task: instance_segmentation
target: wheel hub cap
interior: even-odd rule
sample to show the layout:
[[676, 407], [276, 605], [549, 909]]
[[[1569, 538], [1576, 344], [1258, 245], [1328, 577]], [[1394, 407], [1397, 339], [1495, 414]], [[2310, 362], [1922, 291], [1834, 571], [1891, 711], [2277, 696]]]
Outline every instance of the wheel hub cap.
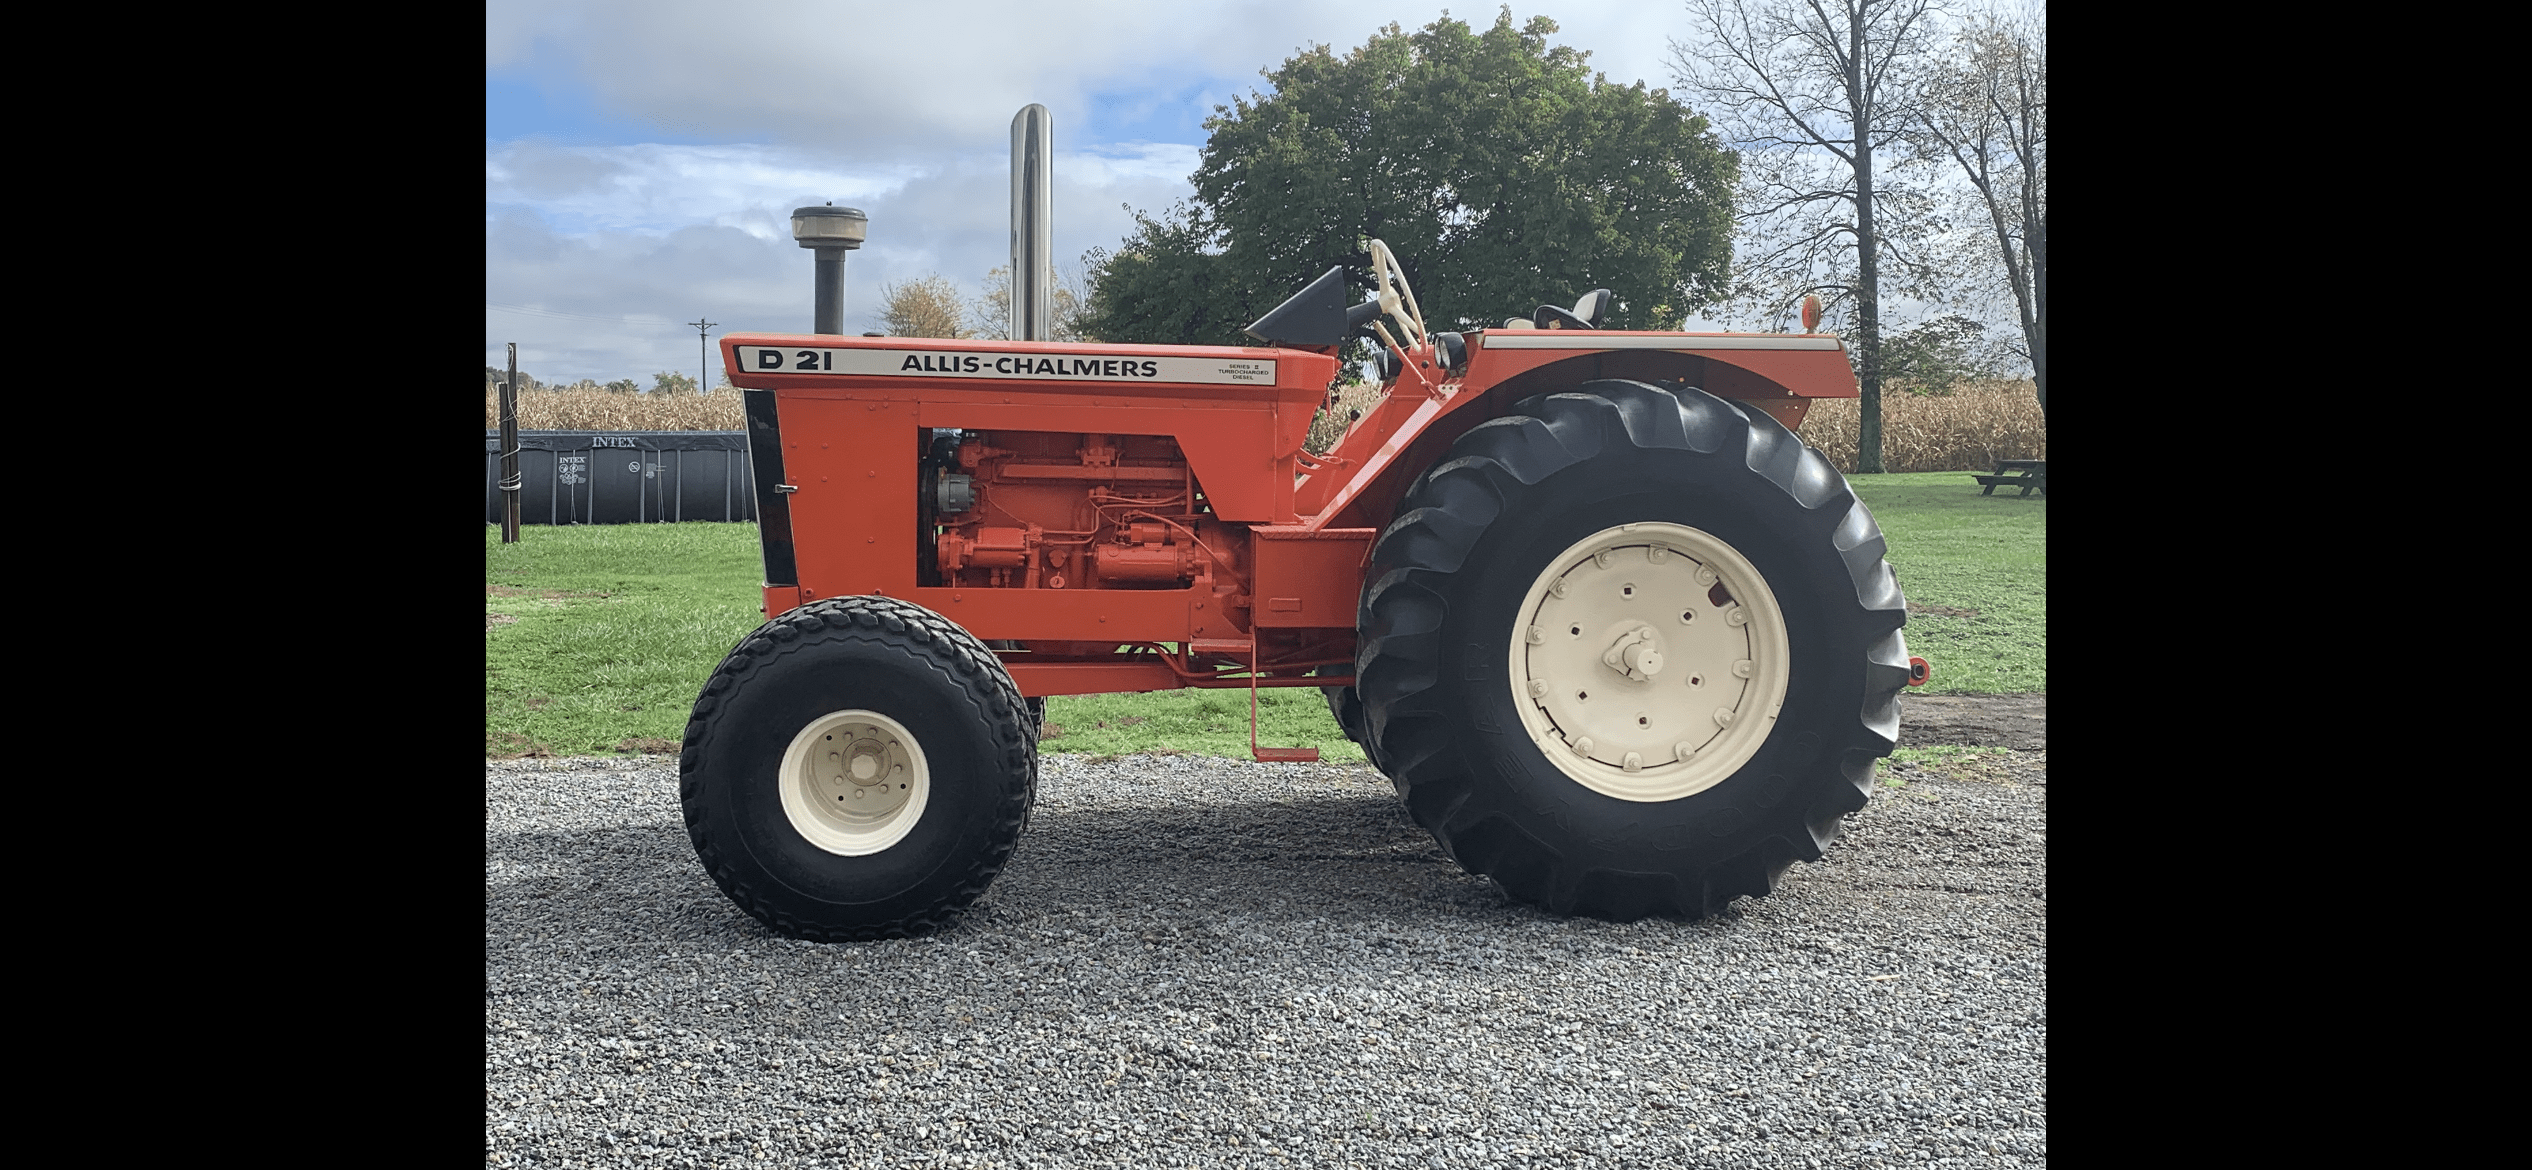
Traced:
[[1651, 626], [1638, 622], [1617, 638], [1601, 657], [1603, 665], [1633, 681], [1648, 682], [1659, 673], [1663, 662], [1658, 634]]
[[919, 744], [901, 723], [877, 712], [858, 710], [833, 713], [808, 724], [786, 752], [779, 782], [784, 811], [801, 836], [825, 851], [849, 856], [876, 853], [902, 840], [920, 817], [930, 792], [928, 766]]
[[1551, 561], [1528, 593], [1509, 658], [1517, 710], [1546, 757], [1585, 786], [1624, 800], [1659, 801], [1689, 796], [1729, 777], [1762, 746], [1783, 701], [1790, 659], [1783, 619], [1757, 569], [1728, 544], [1700, 530], [1664, 522], [1614, 527], [1582, 540]]

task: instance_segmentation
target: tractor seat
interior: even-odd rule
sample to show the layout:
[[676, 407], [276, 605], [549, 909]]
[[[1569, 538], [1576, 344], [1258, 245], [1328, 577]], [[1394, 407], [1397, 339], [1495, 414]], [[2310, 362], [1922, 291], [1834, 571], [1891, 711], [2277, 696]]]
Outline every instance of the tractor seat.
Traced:
[[1609, 289], [1595, 289], [1581, 297], [1572, 309], [1568, 310], [1549, 305], [1541, 305], [1534, 311], [1534, 319], [1509, 318], [1504, 325], [1508, 329], [1599, 329], [1612, 295]]

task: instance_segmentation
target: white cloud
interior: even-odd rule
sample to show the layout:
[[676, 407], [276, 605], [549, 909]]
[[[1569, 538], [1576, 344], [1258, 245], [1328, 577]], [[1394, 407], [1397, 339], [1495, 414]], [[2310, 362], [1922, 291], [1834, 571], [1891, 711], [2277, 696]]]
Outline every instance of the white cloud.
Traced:
[[[870, 214], [870, 243], [848, 262], [847, 328], [869, 328], [882, 285], [938, 271], [975, 294], [986, 271], [1008, 260], [1008, 125], [1020, 105], [1042, 101], [1055, 115], [1055, 256], [1067, 266], [1089, 247], [1114, 247], [1132, 227], [1122, 203], [1151, 212], [1187, 195], [1200, 142], [1095, 141], [1088, 128], [1140, 126], [1174, 106], [1194, 118], [1265, 83], [1258, 75], [1315, 41], [1348, 50], [1392, 20], [1412, 30], [1441, 16], [1442, 4], [1363, 7], [1352, 0], [1253, 0], [1196, 8], [1147, 0], [1081, 0], [1058, 7], [998, 0], [941, 0], [916, 6], [753, 0], [705, 6], [572, 0], [508, 0], [487, 7], [487, 67], [561, 69], [560, 86], [584, 90], [604, 117], [635, 119], [710, 145], [486, 143], [487, 363], [498, 364], [503, 341], [521, 341], [524, 367], [546, 381], [634, 376], [695, 365], [695, 330], [676, 323], [707, 316], [727, 329], [807, 330], [811, 258], [789, 240], [789, 209], [833, 200]], [[1685, 25], [1671, 6], [1596, 1], [1548, 11], [1562, 26], [1554, 40], [1592, 51], [1592, 64], [1617, 79], [1666, 84], [1664, 39]], [[1481, 30], [1495, 19], [1493, 4], [1453, 12]], [[528, 315], [490, 305], [517, 305], [577, 316]], [[1516, 21], [1542, 9], [1518, 4]]]
[[941, 146], [1006, 131], [1014, 110], [1034, 100], [1057, 112], [1059, 133], [1096, 92], [1161, 90], [1212, 77], [1246, 77], [1299, 46], [1279, 43], [1308, 24], [1371, 31], [1338, 0], [1286, 0], [1210, 6], [1195, 20], [1187, 7], [1139, 0], [1081, 0], [1058, 7], [997, 0], [944, 0], [912, 5], [773, 0], [708, 5], [560, 0], [517, 0], [487, 26], [487, 64], [496, 69], [529, 61], [542, 41], [576, 63], [579, 78], [609, 110], [698, 136], [770, 136], [786, 142], [848, 148], [867, 157], [922, 158]]
[[[853, 168], [802, 147], [649, 145], [594, 147], [517, 144], [488, 151], [486, 233], [487, 303], [543, 310], [544, 315], [487, 307], [487, 363], [498, 365], [504, 341], [521, 340], [523, 367], [545, 381], [606, 380], [695, 365], [693, 329], [662, 325], [707, 317], [728, 329], [808, 331], [812, 258], [788, 234], [792, 208], [830, 201], [862, 209], [870, 218], [870, 242], [847, 261], [847, 328], [872, 328], [882, 286], [939, 272], [976, 295], [987, 271], [1009, 259], [1008, 154], [969, 154], [929, 167]], [[1186, 195], [1196, 149], [1192, 145], [1131, 143], [1091, 152], [1058, 151], [1053, 195], [1057, 262], [1069, 266], [1089, 247], [1113, 247], [1132, 227], [1122, 204], [1153, 210]]]
[[566, 232], [605, 231], [664, 232], [700, 222], [737, 227], [763, 238], [788, 238], [788, 224], [746, 214], [746, 210], [779, 206], [784, 211], [808, 202], [873, 201], [925, 172], [909, 164], [850, 167], [832, 153], [793, 147], [740, 144], [701, 146], [644, 144], [620, 146], [568, 147], [532, 140], [492, 147], [486, 158], [486, 201], [532, 206]]
[[[1353, 0], [1243, 0], [1199, 6], [1144, 0], [1074, 0], [1058, 6], [1009, 0], [936, 0], [920, 4], [837, 3], [832, 0], [738, 0], [711, 5], [615, 0], [511, 0], [488, 7], [486, 61], [495, 70], [561, 57], [608, 111], [702, 138], [753, 138], [848, 149], [865, 158], [920, 159], [948, 144], [1006, 132], [1014, 110], [1033, 101], [1050, 106], [1059, 134], [1083, 121], [1094, 95], [1114, 103], [1125, 118], [1195, 84], [1199, 113], [1265, 82], [1257, 76], [1314, 42], [1350, 49], [1392, 20], [1411, 30], [1441, 17], [1444, 3], [1363, 5]], [[1513, 5], [1516, 22], [1544, 10], [1561, 25], [1555, 41], [1590, 51], [1592, 65], [1617, 80], [1667, 85], [1665, 37], [1685, 31], [1684, 13], [1673, 4], [1593, 0], [1575, 5]], [[1453, 14], [1481, 30], [1494, 21], [1496, 5], [1466, 5]]]

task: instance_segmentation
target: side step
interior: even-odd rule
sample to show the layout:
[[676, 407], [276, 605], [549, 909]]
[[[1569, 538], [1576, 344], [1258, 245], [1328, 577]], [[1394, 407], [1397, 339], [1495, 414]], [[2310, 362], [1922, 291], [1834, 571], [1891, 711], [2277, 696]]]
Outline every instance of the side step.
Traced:
[[1251, 745], [1253, 759], [1258, 762], [1303, 762], [1314, 763], [1320, 761], [1320, 751], [1314, 747], [1262, 747], [1257, 744], [1258, 673], [1257, 666], [1259, 658], [1254, 637], [1248, 647], [1251, 664], [1250, 687], [1250, 703]]

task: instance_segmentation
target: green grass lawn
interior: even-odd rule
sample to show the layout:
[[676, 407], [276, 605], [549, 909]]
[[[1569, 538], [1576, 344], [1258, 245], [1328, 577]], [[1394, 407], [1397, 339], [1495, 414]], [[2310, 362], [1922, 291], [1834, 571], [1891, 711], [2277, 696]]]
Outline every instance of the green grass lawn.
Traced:
[[[674, 752], [694, 698], [722, 656], [761, 621], [758, 554], [754, 524], [700, 523], [525, 528], [520, 544], [502, 545], [497, 526], [486, 526], [486, 755]], [[1890, 538], [1890, 561], [1913, 608], [1906, 633], [1910, 650], [1933, 664], [1932, 692], [2045, 692], [2045, 499], [1978, 495], [1968, 472], [1857, 476], [1852, 480]], [[1246, 689], [1055, 697], [1048, 701], [1046, 751], [1115, 754], [1160, 750], [1245, 758], [1249, 749]], [[1316, 746], [1329, 762], [1360, 762], [1362, 751], [1342, 737], [1316, 688], [1261, 690], [1259, 742], [1269, 746]]]
[[505, 756], [531, 752], [586, 756], [622, 750], [673, 751], [704, 680], [738, 640], [762, 621], [759, 555], [754, 524], [689, 522], [680, 524], [525, 527], [519, 544], [502, 545], [497, 526], [487, 526], [486, 754]]
[[[1160, 749], [1249, 759], [1248, 689], [1189, 689], [1152, 693], [1050, 697], [1047, 708], [1048, 732], [1060, 732], [1040, 745], [1043, 751], [1124, 754]], [[1260, 688], [1256, 742], [1269, 747], [1318, 747], [1323, 763], [1364, 762], [1364, 752], [1344, 736], [1329, 711], [1323, 692], [1315, 688]]]
[[1887, 558], [1911, 608], [1905, 635], [1911, 653], [1929, 661], [1932, 675], [1923, 690], [1941, 693], [2022, 693], [2046, 691], [2045, 496], [1982, 495], [1969, 472], [1932, 472], [1849, 477], [1885, 532], [1890, 551]]

